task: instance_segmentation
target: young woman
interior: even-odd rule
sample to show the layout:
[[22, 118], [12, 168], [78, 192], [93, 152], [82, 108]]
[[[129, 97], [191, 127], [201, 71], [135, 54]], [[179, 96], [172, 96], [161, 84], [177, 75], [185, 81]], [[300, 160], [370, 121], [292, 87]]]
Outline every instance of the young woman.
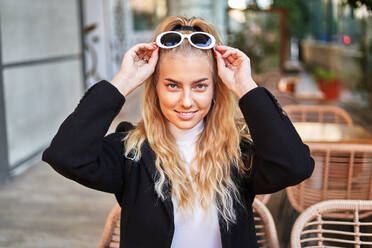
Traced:
[[[63, 122], [49, 148], [44, 151], [42, 159], [64, 176], [93, 189], [114, 193], [121, 207], [121, 247], [201, 247], [205, 248], [228, 247], [257, 247], [252, 209], [252, 203], [256, 194], [271, 193], [299, 183], [311, 175], [314, 164], [307, 147], [301, 140], [290, 121], [273, 96], [264, 88], [258, 87], [251, 76], [250, 60], [244, 53], [234, 48], [221, 45], [214, 29], [203, 20], [195, 18], [169, 17], [160, 24], [152, 43], [135, 45], [125, 54], [120, 70], [112, 80], [99, 82], [88, 90], [73, 113]], [[142, 119], [135, 127], [124, 121], [118, 126], [115, 133], [105, 136], [110, 124], [125, 103], [125, 97], [143, 83], [145, 83]]]

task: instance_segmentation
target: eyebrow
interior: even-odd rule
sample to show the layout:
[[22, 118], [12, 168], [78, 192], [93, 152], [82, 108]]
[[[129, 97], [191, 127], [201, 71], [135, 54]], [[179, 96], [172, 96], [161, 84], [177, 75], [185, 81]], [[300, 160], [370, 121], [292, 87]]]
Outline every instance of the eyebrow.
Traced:
[[[165, 80], [175, 83], [178, 83], [179, 85], [180, 82], [176, 80], [169, 78], [165, 78]], [[191, 83], [198, 83], [209, 79], [207, 78], [203, 78], [196, 80]]]

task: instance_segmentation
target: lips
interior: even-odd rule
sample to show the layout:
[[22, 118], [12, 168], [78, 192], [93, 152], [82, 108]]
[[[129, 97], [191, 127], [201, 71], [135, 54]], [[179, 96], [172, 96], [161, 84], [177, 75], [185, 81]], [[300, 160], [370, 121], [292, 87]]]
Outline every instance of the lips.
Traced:
[[198, 111], [189, 111], [185, 112], [175, 111], [180, 118], [186, 120], [193, 118], [196, 115], [194, 114]]

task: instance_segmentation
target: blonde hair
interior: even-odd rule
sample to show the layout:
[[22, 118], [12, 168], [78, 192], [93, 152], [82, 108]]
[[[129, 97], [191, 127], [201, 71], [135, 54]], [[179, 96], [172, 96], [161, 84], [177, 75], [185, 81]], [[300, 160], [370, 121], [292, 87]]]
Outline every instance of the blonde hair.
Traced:
[[[192, 47], [185, 39], [181, 45], [172, 49], [162, 49], [159, 54], [159, 60], [154, 73], [145, 83], [144, 96], [142, 110], [142, 119], [133, 130], [129, 132], [125, 139], [125, 154], [137, 154], [136, 161], [141, 157], [141, 147], [146, 139], [156, 155], [155, 167], [160, 174], [155, 184], [155, 189], [159, 197], [164, 198], [164, 186], [170, 183], [172, 190], [170, 195], [177, 200], [180, 212], [185, 215], [193, 211], [194, 202], [199, 200], [203, 209], [208, 210], [211, 204], [215, 204], [219, 213], [227, 224], [236, 222], [236, 214], [234, 208], [234, 200], [241, 203], [240, 197], [236, 183], [232, 179], [232, 167], [236, 167], [237, 171], [241, 174], [247, 173], [251, 166], [243, 164], [239, 145], [242, 138], [250, 139], [245, 122], [241, 119], [241, 114], [234, 97], [218, 76], [215, 58], [211, 50], [203, 50]], [[197, 171], [191, 170], [192, 181], [198, 190], [194, 190], [192, 184], [187, 176], [186, 165], [181, 158], [176, 142], [167, 127], [167, 121], [162, 113], [157, 99], [156, 86], [162, 57], [166, 54], [176, 54], [181, 52], [198, 53], [207, 56], [212, 64], [212, 69], [214, 84], [214, 103], [204, 119], [204, 128], [198, 137], [195, 147], [196, 151], [193, 161], [196, 165]], [[174, 29], [178, 25], [199, 27], [201, 31], [209, 33], [215, 37], [218, 45], [220, 40], [212, 26], [203, 20], [195, 17], [189, 19], [182, 17], [176, 17], [172, 16], [165, 19], [157, 28], [154, 38], [160, 33]], [[187, 34], [191, 31], [179, 31]]]

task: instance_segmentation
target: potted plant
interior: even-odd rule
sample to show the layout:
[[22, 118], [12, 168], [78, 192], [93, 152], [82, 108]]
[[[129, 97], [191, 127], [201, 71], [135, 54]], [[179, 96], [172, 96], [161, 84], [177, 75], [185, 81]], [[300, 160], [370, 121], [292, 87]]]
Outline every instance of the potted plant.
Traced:
[[323, 93], [325, 100], [338, 100], [340, 95], [341, 83], [341, 81], [337, 76], [335, 71], [331, 69], [325, 69], [321, 67], [317, 67], [314, 71], [314, 76], [319, 88]]

